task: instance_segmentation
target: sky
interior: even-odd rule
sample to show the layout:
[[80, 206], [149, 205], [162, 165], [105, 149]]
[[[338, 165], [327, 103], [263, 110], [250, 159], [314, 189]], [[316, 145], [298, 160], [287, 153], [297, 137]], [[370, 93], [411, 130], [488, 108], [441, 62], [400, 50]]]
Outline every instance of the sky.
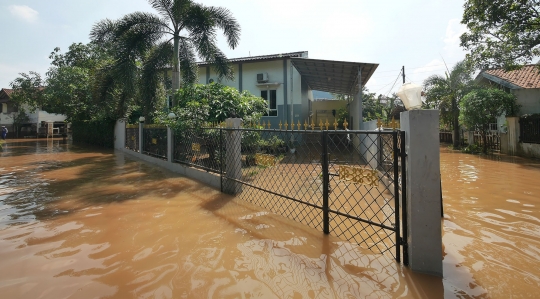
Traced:
[[[203, 5], [224, 7], [230, 10], [241, 26], [241, 41], [235, 49], [228, 48], [223, 38], [219, 37], [219, 46], [226, 55], [231, 58], [301, 51], [309, 51], [309, 58], [372, 63], [380, 64], [366, 85], [370, 92], [387, 95], [398, 90], [402, 83], [402, 78], [398, 77], [401, 67], [405, 66], [406, 82], [422, 84], [423, 80], [434, 74], [443, 75], [446, 70], [465, 57], [465, 53], [459, 46], [459, 37], [465, 30], [465, 26], [460, 23], [463, 11], [463, 0], [409, 0], [405, 1], [391, 0], [271, 0], [199, 0]], [[34, 0], [0, 0], [0, 26], [1, 30], [0, 53], [0, 88], [10, 88], [9, 84], [21, 73], [38, 72], [44, 77], [51, 61], [49, 56], [56, 46], [65, 52], [72, 43], [89, 43], [89, 32], [94, 24], [103, 19], [116, 19], [135, 11], [156, 12], [145, 0], [56, 0], [52, 1]]]

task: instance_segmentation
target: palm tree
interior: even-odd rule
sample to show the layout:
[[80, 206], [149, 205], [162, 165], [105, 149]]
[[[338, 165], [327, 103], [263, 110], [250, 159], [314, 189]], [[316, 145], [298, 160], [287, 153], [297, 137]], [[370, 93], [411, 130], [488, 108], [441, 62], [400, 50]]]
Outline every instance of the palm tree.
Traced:
[[190, 0], [148, 0], [152, 7], [157, 10], [159, 15], [143, 12], [136, 12], [126, 15], [118, 20], [105, 19], [95, 24], [90, 34], [92, 41], [102, 45], [112, 47], [115, 56], [114, 69], [115, 76], [119, 77], [129, 94], [134, 94], [135, 86], [138, 78], [142, 79], [140, 98], [152, 101], [156, 94], [156, 85], [163, 74], [163, 70], [172, 66], [172, 89], [177, 90], [180, 86], [181, 80], [185, 83], [194, 83], [197, 79], [197, 72], [196, 57], [211, 63], [219, 76], [234, 80], [234, 74], [225, 55], [217, 46], [217, 30], [221, 28], [230, 48], [234, 49], [238, 45], [240, 34], [240, 26], [227, 8], [201, 5]]
[[447, 69], [444, 77], [439, 75], [433, 75], [427, 78], [423, 83], [427, 106], [430, 108], [440, 109], [444, 120], [447, 111], [450, 115], [450, 121], [454, 130], [453, 146], [457, 149], [460, 145], [459, 122], [459, 100], [470, 91], [472, 82], [471, 71], [465, 60], [457, 63], [454, 66], [451, 71]]

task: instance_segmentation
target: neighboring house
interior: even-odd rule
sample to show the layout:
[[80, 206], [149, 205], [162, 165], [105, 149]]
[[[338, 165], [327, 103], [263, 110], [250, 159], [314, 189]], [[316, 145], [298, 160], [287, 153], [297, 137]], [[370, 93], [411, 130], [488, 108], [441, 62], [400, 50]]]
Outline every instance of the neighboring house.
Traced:
[[[199, 63], [199, 83], [206, 84], [218, 81], [222, 84], [236, 88], [241, 91], [246, 90], [267, 100], [269, 109], [262, 121], [271, 123], [273, 128], [278, 128], [279, 122], [291, 124], [291, 119], [295, 124], [314, 121], [315, 113], [313, 109], [313, 90], [351, 95], [360, 98], [359, 86], [364, 86], [379, 64], [309, 59], [307, 51], [296, 52], [268, 55], [237, 58], [229, 60], [234, 70], [235, 80], [231, 81], [224, 79], [220, 81], [217, 75], [210, 64], [205, 62]], [[354, 129], [359, 129], [360, 125], [362, 109], [360, 100], [360, 105], [350, 103], [352, 120], [348, 123], [354, 124]]]
[[506, 72], [502, 69], [492, 69], [483, 71], [477, 76], [476, 81], [482, 84], [496, 85], [505, 89], [506, 91], [511, 92], [516, 96], [518, 105], [521, 105], [520, 111], [520, 115], [540, 113], [540, 72], [537, 65], [526, 65], [522, 69]]
[[[527, 142], [523, 142], [523, 135], [529, 133], [528, 131], [524, 132], [522, 126], [520, 129], [520, 119], [523, 120], [523, 115], [540, 114], [540, 72], [537, 65], [525, 65], [521, 69], [507, 72], [502, 69], [492, 69], [483, 71], [477, 76], [476, 80], [479, 84], [496, 86], [514, 94], [517, 99], [517, 103], [521, 106], [518, 117], [511, 117], [501, 116], [497, 121], [497, 126], [501, 133], [501, 152], [511, 154], [540, 158], [540, 139], [538, 144], [534, 143], [530, 143], [530, 138], [524, 138]], [[535, 130], [540, 131], [540, 122], [537, 122], [539, 127]]]
[[8, 137], [12, 138], [28, 136], [36, 136], [38, 132], [45, 134], [45, 123], [53, 123], [54, 131], [55, 134], [59, 134], [64, 132], [66, 128], [65, 120], [66, 116], [59, 114], [52, 114], [37, 108], [37, 111], [31, 111], [28, 107], [23, 106], [24, 110], [28, 117], [28, 121], [19, 125], [18, 131], [17, 133], [14, 127], [14, 120], [23, 109], [19, 110], [11, 98], [13, 90], [4, 88], [0, 90], [0, 125], [7, 127], [9, 132]]

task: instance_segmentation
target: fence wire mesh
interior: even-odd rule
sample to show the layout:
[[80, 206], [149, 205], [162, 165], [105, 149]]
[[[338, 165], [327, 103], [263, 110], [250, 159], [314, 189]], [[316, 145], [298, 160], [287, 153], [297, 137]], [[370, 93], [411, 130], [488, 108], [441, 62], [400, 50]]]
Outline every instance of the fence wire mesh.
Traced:
[[222, 167], [221, 162], [224, 156], [225, 146], [222, 137], [222, 132], [220, 128], [204, 127], [206, 128], [197, 128], [179, 131], [174, 133], [173, 138], [173, 161], [179, 163], [199, 168], [212, 172], [220, 173]]
[[[246, 129], [227, 130], [231, 135], [241, 139], [241, 163], [235, 167], [229, 164], [226, 168], [226, 180], [233, 180], [241, 183], [237, 197], [263, 207], [273, 212], [295, 220], [322, 231], [327, 231], [376, 252], [384, 253], [388, 252], [399, 260], [400, 227], [396, 215], [396, 192], [400, 193], [399, 186], [394, 186], [394, 180], [399, 183], [400, 161], [394, 154], [398, 151], [400, 144], [398, 131], [369, 132], [365, 131], [293, 131]], [[328, 228], [325, 228], [325, 207], [329, 212]], [[325, 195], [329, 204], [325, 206]], [[241, 134], [234, 135], [234, 130]]]
[[142, 152], [147, 155], [163, 159], [167, 159], [167, 128], [159, 126], [143, 126], [143, 148]]

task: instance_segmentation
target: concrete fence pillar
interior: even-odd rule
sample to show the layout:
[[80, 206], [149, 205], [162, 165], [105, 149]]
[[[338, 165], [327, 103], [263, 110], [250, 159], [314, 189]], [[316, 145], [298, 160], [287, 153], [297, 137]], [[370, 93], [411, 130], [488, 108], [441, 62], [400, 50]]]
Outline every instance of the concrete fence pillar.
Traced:
[[126, 128], [126, 121], [122, 120], [117, 120], [115, 125], [114, 146], [115, 149], [121, 149], [125, 148]]
[[519, 126], [519, 118], [517, 117], [506, 117], [506, 120], [508, 124], [507, 132], [508, 136], [508, 154], [511, 155], [517, 155], [517, 146], [519, 142], [520, 129]]
[[[237, 194], [241, 192], [242, 188], [242, 184], [230, 178], [240, 180], [241, 178], [241, 130], [225, 130], [225, 140], [226, 154], [225, 161], [226, 165], [225, 169], [226, 173], [226, 178], [223, 183], [223, 192], [230, 194]], [[243, 120], [239, 118], [230, 118], [226, 120], [226, 128], [231, 129], [240, 129]]]
[[143, 154], [143, 135], [144, 121], [140, 121], [139, 124], [139, 141], [138, 139], [139, 145], [139, 153]]
[[173, 162], [174, 155], [173, 146], [173, 141], [174, 143], [173, 136], [173, 131], [168, 125], [167, 128], [167, 161], [171, 163]]
[[405, 131], [406, 164], [407, 168], [406, 178], [407, 188], [407, 204], [404, 211], [408, 216], [408, 241], [409, 263], [411, 270], [442, 277], [442, 250], [440, 168], [439, 139], [439, 110], [412, 110], [400, 113], [401, 130]]
[[474, 131], [467, 131], [467, 137], [468, 143], [469, 145], [473, 145], [475, 144], [474, 139]]

